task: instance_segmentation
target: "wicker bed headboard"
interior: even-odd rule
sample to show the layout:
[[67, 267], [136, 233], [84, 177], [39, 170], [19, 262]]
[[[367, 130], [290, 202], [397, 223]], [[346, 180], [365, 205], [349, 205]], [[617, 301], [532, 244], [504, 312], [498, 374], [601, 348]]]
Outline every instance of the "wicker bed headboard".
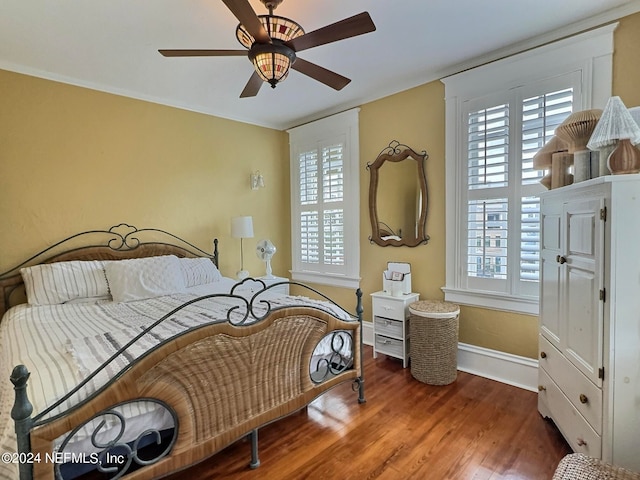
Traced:
[[9, 308], [15, 305], [26, 302], [23, 281], [19, 270], [24, 267], [45, 263], [76, 260], [116, 260], [149, 257], [163, 255], [174, 255], [180, 257], [208, 257], [218, 267], [218, 239], [213, 240], [214, 245], [213, 254], [208, 253], [183, 239], [166, 231], [152, 228], [141, 229], [122, 223], [105, 230], [93, 230], [75, 234], [50, 246], [14, 267], [0, 274], [0, 319]]

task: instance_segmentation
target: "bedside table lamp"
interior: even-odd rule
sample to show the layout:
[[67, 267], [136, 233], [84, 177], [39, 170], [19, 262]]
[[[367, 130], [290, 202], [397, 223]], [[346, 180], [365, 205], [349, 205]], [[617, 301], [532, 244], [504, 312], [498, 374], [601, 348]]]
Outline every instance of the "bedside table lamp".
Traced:
[[614, 96], [609, 99], [588, 143], [587, 147], [592, 150], [616, 148], [609, 154], [607, 162], [609, 170], [614, 174], [640, 173], [640, 150], [634, 147], [640, 142], [640, 128], [618, 96]]
[[232, 238], [240, 238], [241, 244], [241, 269], [237, 273], [237, 279], [243, 279], [249, 276], [249, 271], [244, 270], [243, 257], [243, 244], [242, 242], [244, 238], [250, 238], [254, 237], [253, 230], [252, 216], [241, 216], [231, 218], [231, 234]]

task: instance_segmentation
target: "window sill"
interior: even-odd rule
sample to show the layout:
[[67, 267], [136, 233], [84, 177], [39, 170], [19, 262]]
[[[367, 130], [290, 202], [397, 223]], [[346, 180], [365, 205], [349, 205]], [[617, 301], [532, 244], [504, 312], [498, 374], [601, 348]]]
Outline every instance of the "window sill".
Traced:
[[304, 283], [310, 283], [356, 289], [360, 287], [360, 278], [352, 278], [339, 275], [324, 274], [315, 272], [301, 271], [290, 271], [292, 280]]
[[539, 313], [539, 303], [537, 297], [516, 297], [504, 294], [456, 289], [447, 287], [441, 287], [446, 296], [444, 300], [464, 305], [503, 311], [508, 311], [517, 313], [537, 316]]

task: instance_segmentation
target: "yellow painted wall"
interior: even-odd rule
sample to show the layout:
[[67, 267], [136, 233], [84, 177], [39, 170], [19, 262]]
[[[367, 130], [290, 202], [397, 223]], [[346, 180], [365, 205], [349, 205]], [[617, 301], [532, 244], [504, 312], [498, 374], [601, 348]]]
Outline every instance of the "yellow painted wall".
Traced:
[[[282, 132], [0, 70], [0, 272], [12, 267], [19, 261], [66, 236], [83, 230], [108, 227], [123, 222], [138, 226], [164, 229], [184, 237], [207, 251], [211, 251], [213, 237], [220, 239], [222, 273], [233, 276], [240, 263], [240, 241], [230, 238], [230, 217], [238, 215], [253, 215], [256, 238], [245, 241], [245, 266], [257, 274], [264, 273], [264, 265], [253, 252], [260, 237], [269, 237], [283, 252], [273, 258], [274, 273], [285, 274], [290, 266], [289, 191], [288, 139]], [[257, 168], [263, 173], [267, 187], [256, 191], [250, 189], [249, 174]]]
[[614, 34], [615, 41], [614, 45], [613, 78], [613, 95], [620, 96], [627, 107], [640, 106], [640, 56], [638, 53], [638, 47], [640, 44], [640, 12], [626, 17], [620, 20], [620, 23]]

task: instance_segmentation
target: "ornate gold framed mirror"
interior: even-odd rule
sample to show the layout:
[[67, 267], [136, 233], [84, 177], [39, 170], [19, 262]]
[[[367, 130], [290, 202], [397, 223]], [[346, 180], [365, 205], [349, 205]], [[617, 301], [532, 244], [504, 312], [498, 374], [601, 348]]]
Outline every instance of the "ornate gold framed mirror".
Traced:
[[368, 240], [380, 246], [402, 246], [415, 247], [428, 242], [429, 237], [426, 233], [426, 228], [428, 197], [425, 164], [428, 154], [424, 151], [418, 153], [411, 148], [394, 140], [386, 148], [382, 150], [374, 162], [367, 164], [367, 168], [370, 172], [369, 209], [372, 233]]

